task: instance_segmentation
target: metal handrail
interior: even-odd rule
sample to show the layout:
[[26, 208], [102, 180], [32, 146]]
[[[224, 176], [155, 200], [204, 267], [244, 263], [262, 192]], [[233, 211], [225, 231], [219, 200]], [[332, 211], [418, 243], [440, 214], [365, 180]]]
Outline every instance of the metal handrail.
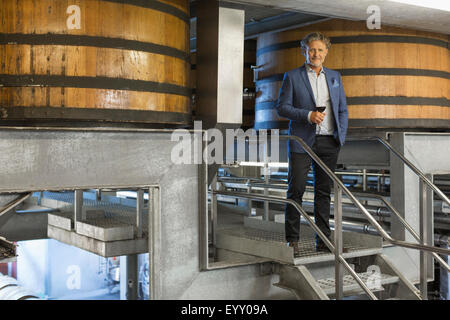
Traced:
[[[343, 190], [347, 196], [366, 217], [369, 221], [377, 230], [385, 240], [393, 244], [401, 247], [436, 253], [440, 253], [449, 256], [450, 250], [437, 247], [414, 243], [393, 239], [378, 223], [366, 209], [358, 200], [347, 188], [341, 180], [337, 177], [335, 173], [326, 166], [323, 162], [303, 140], [297, 136], [283, 135], [280, 138], [297, 141], [311, 158], [315, 161], [334, 182], [335, 189], [340, 195]], [[282, 199], [285, 201], [268, 196], [259, 196], [244, 194], [239, 196], [246, 198], [265, 200], [279, 201], [293, 205], [304, 217], [331, 251], [335, 253], [335, 259], [342, 263], [363, 289], [372, 299], [376, 299], [372, 292], [368, 289], [362, 281], [346, 262], [341, 255], [341, 249], [336, 250], [328, 239], [315, 224], [312, 220], [294, 200], [288, 199]], [[393, 152], [409, 167], [433, 190], [446, 202], [450, 205], [450, 200], [422, 173], [410, 162], [396, 150], [385, 140], [378, 137], [373, 137], [381, 142]], [[336, 247], [341, 248], [342, 242], [342, 234], [335, 236]], [[339, 271], [336, 263], [336, 293], [341, 296], [342, 292], [338, 294], [338, 277]], [[426, 284], [426, 279], [421, 275], [421, 287]], [[341, 204], [339, 198], [338, 203], [339, 208]], [[426, 295], [426, 289], [421, 293]], [[422, 274], [422, 259], [421, 261], [421, 272]], [[214, 189], [212, 193], [218, 193]], [[226, 194], [223, 190], [220, 194]], [[339, 277], [342, 278], [342, 273]], [[339, 290], [342, 291], [342, 286]], [[233, 195], [233, 193], [228, 194]], [[339, 282], [341, 283], [342, 279]]]
[[[405, 241], [393, 239], [378, 223], [372, 216], [351, 192], [347, 188], [344, 184], [323, 162], [302, 139], [296, 136], [284, 135], [280, 135], [279, 138], [289, 139], [297, 141], [309, 155], [325, 172], [334, 182], [334, 183], [346, 193], [348, 197], [363, 213], [369, 221], [377, 230], [384, 239], [392, 244], [407, 248], [416, 249], [424, 251], [434, 252], [443, 254], [449, 256], [450, 254], [450, 249], [446, 249], [437, 247], [418, 244], [413, 243]], [[427, 178], [424, 176], [425, 180]]]
[[375, 136], [371, 137], [367, 137], [349, 138], [348, 140], [352, 141], [361, 140], [377, 140], [382, 143], [385, 147], [391, 151], [398, 157], [423, 181], [444, 201], [450, 206], [450, 199], [432, 182], [415, 166], [404, 156], [397, 150], [388, 142], [383, 138]]
[[[389, 201], [387, 201], [385, 197], [381, 195], [371, 193], [367, 193], [353, 192], [353, 194], [370, 198], [375, 198], [383, 202], [390, 211], [396, 215], [396, 216], [403, 225], [410, 233], [416, 240], [420, 242], [420, 237], [414, 230], [411, 226], [411, 225], [407, 223], [397, 210], [392, 205]], [[450, 271], [450, 265], [436, 253], [432, 252], [433, 257], [439, 262], [441, 266], [445, 268], [449, 273]]]
[[28, 193], [26, 194], [13, 200], [5, 206], [0, 210], [0, 216], [14, 208], [30, 197], [32, 194], [33, 193]]
[[[254, 200], [263, 200], [280, 203], [289, 204], [295, 207], [298, 212], [306, 219], [308, 223], [320, 237], [333, 254], [337, 255], [336, 254], [335, 248], [328, 238], [317, 226], [313, 220], [295, 200], [282, 198], [266, 195], [251, 194], [228, 191], [222, 191], [211, 189], [212, 194], [228, 196], [240, 198], [246, 198]], [[347, 270], [369, 296], [373, 300], [378, 300], [376, 297], [357, 274], [344, 259], [341, 254], [337, 254], [339, 261]]]
[[[398, 218], [401, 223], [410, 233], [419, 243], [420, 241], [420, 237], [414, 230], [404, 219], [400, 214], [384, 196], [378, 194], [363, 192], [364, 193], [358, 192], [353, 192], [354, 195], [377, 199], [383, 202], [388, 209]], [[447, 270], [447, 272], [450, 272], [450, 265], [436, 253], [432, 252], [433, 257], [439, 262], [439, 264]], [[246, 185], [256, 186], [263, 187], [273, 187], [273, 185], [267, 185], [263, 183], [247, 183]], [[277, 188], [276, 186], [273, 188]]]

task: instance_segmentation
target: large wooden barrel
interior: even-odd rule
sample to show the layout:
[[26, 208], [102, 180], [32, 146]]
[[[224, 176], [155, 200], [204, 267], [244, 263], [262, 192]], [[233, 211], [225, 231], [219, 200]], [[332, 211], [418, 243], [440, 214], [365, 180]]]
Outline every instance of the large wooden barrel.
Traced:
[[312, 31], [319, 31], [330, 37], [332, 45], [324, 64], [328, 68], [341, 72], [349, 110], [349, 128], [387, 129], [392, 128], [428, 128], [441, 130], [450, 128], [449, 81], [450, 58], [449, 53], [449, 35], [403, 29], [394, 27], [383, 26], [378, 30], [368, 30], [365, 22], [334, 19], [305, 27], [258, 37], [257, 50], [257, 64], [263, 67], [259, 70], [256, 85], [257, 91], [255, 125], [256, 129], [287, 128], [288, 120], [278, 117], [273, 103], [277, 100], [284, 72], [301, 66], [306, 61], [300, 50], [300, 39]]
[[158, 126], [185, 126], [191, 123], [190, 97], [189, 22], [188, 0], [139, 1], [127, 0], [79, 0], [75, 1], [57, 0], [6, 0], [0, 2], [0, 123], [19, 119], [30, 120], [44, 119], [65, 120], [92, 120], [154, 124]]
[[[256, 64], [256, 40], [244, 40], [244, 59], [243, 82], [243, 90], [248, 89], [249, 95], [246, 97], [244, 93], [243, 104], [243, 114], [241, 127], [245, 129], [253, 127], [255, 116], [255, 97], [254, 99], [255, 86], [253, 72], [251, 66]], [[197, 55], [195, 51], [193, 51], [190, 56], [191, 62], [191, 84], [192, 92], [194, 95], [192, 107], [192, 112], [195, 120], [196, 118], [196, 104], [197, 100], [196, 93], [196, 82], [197, 76], [196, 72], [197, 64]]]

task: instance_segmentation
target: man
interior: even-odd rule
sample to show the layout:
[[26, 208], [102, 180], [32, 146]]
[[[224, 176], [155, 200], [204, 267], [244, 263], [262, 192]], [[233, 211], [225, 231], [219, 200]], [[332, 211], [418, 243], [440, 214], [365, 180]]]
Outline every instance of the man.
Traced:
[[[301, 40], [301, 48], [306, 60], [303, 66], [285, 73], [277, 104], [278, 115], [289, 119], [289, 134], [297, 136], [304, 140], [327, 166], [334, 172], [340, 148], [344, 143], [347, 129], [348, 113], [345, 94], [340, 73], [322, 66], [331, 45], [329, 38], [318, 32], [313, 32]], [[301, 205], [306, 185], [307, 175], [312, 163], [314, 178], [314, 210], [315, 222], [322, 232], [329, 238], [331, 233], [329, 225], [331, 180], [328, 176], [310, 157], [296, 141], [290, 141], [288, 150], [289, 154], [289, 166], [287, 199], [293, 199]], [[299, 242], [300, 215], [292, 205], [286, 205], [285, 224], [286, 241], [294, 250], [294, 255], [299, 255]], [[324, 251], [329, 250], [322, 240], [316, 234], [316, 251]], [[316, 111], [318, 106], [326, 107], [324, 112]]]

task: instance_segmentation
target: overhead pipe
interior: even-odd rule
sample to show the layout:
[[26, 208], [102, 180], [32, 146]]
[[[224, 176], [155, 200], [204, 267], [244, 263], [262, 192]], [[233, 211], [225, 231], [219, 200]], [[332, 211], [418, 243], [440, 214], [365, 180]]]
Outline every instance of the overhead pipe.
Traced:
[[24, 288], [18, 284], [17, 280], [11, 277], [4, 275], [0, 273], [0, 300], [35, 300], [40, 299], [30, 291]]

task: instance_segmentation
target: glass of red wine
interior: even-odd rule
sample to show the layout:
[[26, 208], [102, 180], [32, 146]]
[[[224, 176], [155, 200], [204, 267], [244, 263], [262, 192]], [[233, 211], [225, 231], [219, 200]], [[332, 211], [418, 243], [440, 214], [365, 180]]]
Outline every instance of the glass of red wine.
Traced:
[[324, 106], [316, 106], [316, 111], [317, 111], [321, 113], [325, 111], [326, 107]]
[[[316, 111], [322, 113], [325, 111], [326, 107], [324, 106], [316, 106]], [[321, 129], [321, 125], [319, 124], [318, 125], [319, 133]]]

